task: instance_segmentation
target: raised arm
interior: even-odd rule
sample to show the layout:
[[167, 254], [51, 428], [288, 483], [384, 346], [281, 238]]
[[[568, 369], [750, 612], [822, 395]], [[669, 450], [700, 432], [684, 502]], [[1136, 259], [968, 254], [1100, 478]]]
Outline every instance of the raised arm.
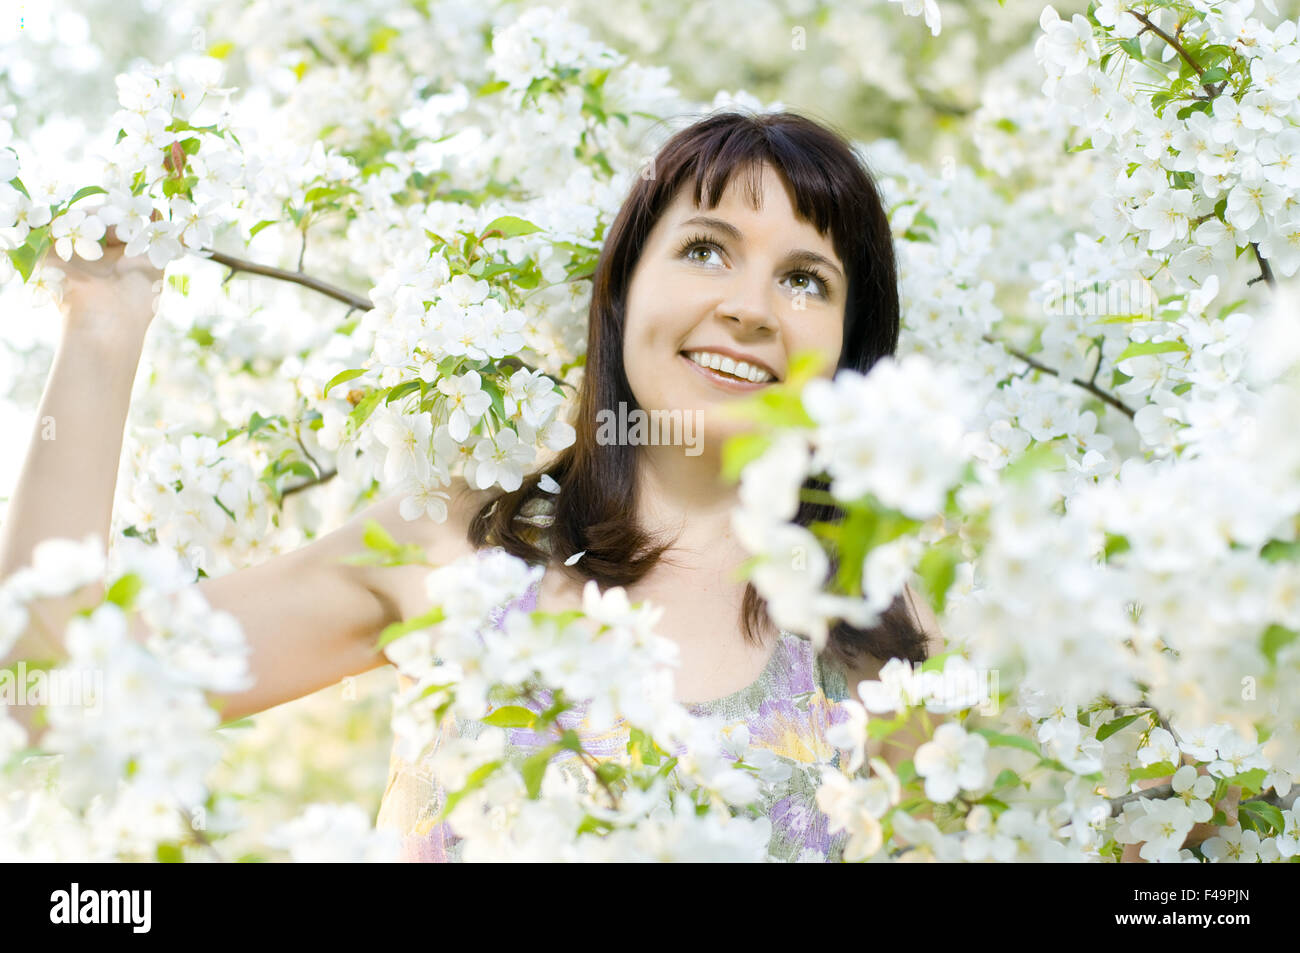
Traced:
[[[362, 535], [366, 520], [377, 519], [397, 540], [423, 546], [431, 561], [440, 564], [470, 551], [465, 531], [472, 513], [489, 497], [489, 491], [471, 490], [460, 480], [453, 487], [449, 520], [441, 526], [425, 519], [407, 523], [399, 514], [397, 497], [374, 504], [340, 528], [299, 549], [255, 566], [195, 584], [213, 607], [234, 614], [244, 630], [251, 651], [249, 665], [256, 683], [245, 692], [215, 698], [227, 720], [269, 708], [386, 663], [373, 647], [384, 626], [420, 611], [421, 580], [428, 569], [415, 566], [390, 568], [350, 566], [340, 560], [364, 550]], [[115, 483], [132, 383], [151, 314], [150, 303], [161, 273], [142, 258], [121, 260], [122, 243], [115, 242], [98, 263], [74, 258], [68, 267], [64, 333], [42, 400], [20, 478], [0, 531], [0, 581], [28, 562], [35, 544], [55, 536], [81, 538], [93, 532], [106, 541], [110, 532]], [[23, 658], [60, 659], [66, 656], [60, 640], [68, 619], [78, 610], [103, 600], [102, 584], [60, 600], [40, 600], [29, 608], [38, 621], [0, 662], [3, 667]], [[44, 731], [32, 722], [32, 709], [12, 708], [9, 714], [25, 725], [35, 742]], [[42, 439], [45, 420], [54, 420], [56, 439]], [[142, 642], [149, 634], [137, 619], [131, 634]]]

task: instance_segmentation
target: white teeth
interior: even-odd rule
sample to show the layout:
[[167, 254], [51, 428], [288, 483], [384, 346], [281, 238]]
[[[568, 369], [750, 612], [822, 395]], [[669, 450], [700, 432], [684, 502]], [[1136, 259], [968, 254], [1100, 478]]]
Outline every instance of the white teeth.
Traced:
[[687, 357], [694, 362], [703, 367], [714, 369], [756, 383], [765, 383], [775, 379], [766, 371], [742, 361], [738, 362], [730, 358], [711, 352], [694, 351], [687, 353]]

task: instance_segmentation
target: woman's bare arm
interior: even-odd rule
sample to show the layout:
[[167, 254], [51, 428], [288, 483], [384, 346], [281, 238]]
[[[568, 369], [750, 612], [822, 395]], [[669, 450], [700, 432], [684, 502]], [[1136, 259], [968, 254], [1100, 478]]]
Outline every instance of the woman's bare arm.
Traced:
[[[373, 645], [383, 627], [418, 611], [419, 583], [428, 567], [383, 568], [347, 565], [342, 558], [365, 551], [362, 538], [366, 520], [378, 520], [398, 541], [420, 544], [432, 562], [442, 564], [468, 552], [467, 521], [492, 492], [473, 490], [457, 480], [447, 523], [440, 525], [426, 519], [408, 522], [398, 514], [398, 498], [377, 502], [337, 530], [300, 549], [255, 566], [195, 584], [213, 607], [233, 614], [243, 627], [251, 651], [249, 663], [256, 684], [245, 692], [218, 697], [224, 718], [231, 719], [259, 711], [384, 664]], [[132, 383], [150, 317], [149, 306], [159, 272], [142, 259], [121, 260], [120, 242], [98, 263], [71, 262], [64, 304], [65, 329], [41, 403], [19, 480], [0, 531], [0, 581], [30, 561], [33, 548], [44, 539], [61, 536], [79, 539], [93, 532], [106, 541], [110, 532], [115, 485]], [[103, 584], [96, 584], [64, 599], [41, 599], [28, 606], [37, 622], [0, 662], [4, 667], [24, 658], [63, 659], [62, 633], [73, 613], [103, 600]], [[32, 710], [16, 707], [8, 711], [37, 739], [44, 730], [33, 723]], [[149, 633], [136, 619], [131, 635], [143, 642]], [[48, 421], [53, 420], [55, 439], [45, 439]]]
[[247, 691], [215, 697], [224, 720], [232, 720], [303, 696], [388, 662], [374, 647], [384, 626], [416, 616], [426, 610], [423, 581], [431, 569], [428, 565], [382, 567], [350, 565], [342, 560], [367, 551], [362, 540], [366, 521], [377, 520], [398, 543], [421, 545], [430, 564], [443, 565], [472, 551], [466, 535], [470, 518], [492, 493], [471, 489], [459, 478], [448, 488], [452, 498], [447, 521], [441, 525], [424, 518], [409, 523], [399, 514], [400, 496], [394, 496], [364, 509], [343, 526], [308, 545], [255, 566], [195, 584], [212, 606], [231, 613], [239, 620], [250, 648], [249, 667], [257, 682]]
[[[0, 581], [30, 562], [35, 545], [54, 536], [81, 539], [95, 533], [105, 543], [110, 532], [114, 491], [132, 385], [152, 312], [155, 284], [163, 274], [144, 258], [123, 259], [121, 242], [109, 244], [101, 260], [90, 263], [76, 256], [65, 267], [64, 330], [38, 410], [20, 475], [0, 529]], [[102, 587], [88, 587], [65, 600], [43, 600], [29, 608], [39, 620], [0, 664], [24, 657], [58, 658], [60, 648], [54, 636], [75, 611], [102, 600]]]

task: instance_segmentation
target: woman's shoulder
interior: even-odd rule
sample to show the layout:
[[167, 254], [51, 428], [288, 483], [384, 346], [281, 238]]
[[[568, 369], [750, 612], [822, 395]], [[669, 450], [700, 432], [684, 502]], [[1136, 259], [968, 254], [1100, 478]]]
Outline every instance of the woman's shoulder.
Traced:
[[440, 492], [445, 496], [446, 516], [440, 521], [423, 508], [413, 520], [407, 516], [409, 511], [403, 504], [408, 494], [399, 491], [390, 495], [366, 511], [366, 517], [372, 518], [399, 544], [412, 544], [422, 548], [430, 563], [443, 564], [474, 552], [476, 548], [469, 539], [469, 527], [476, 516], [503, 492], [499, 486], [480, 490], [460, 476], [455, 476]]

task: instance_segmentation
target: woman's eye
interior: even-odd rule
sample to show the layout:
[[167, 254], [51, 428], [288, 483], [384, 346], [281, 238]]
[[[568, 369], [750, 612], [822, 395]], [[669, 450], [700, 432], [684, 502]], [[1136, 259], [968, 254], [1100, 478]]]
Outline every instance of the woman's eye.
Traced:
[[794, 285], [793, 287], [796, 292], [800, 292], [811, 293], [821, 295], [825, 294], [825, 289], [821, 281], [814, 276], [809, 274], [800, 272], [792, 275], [790, 279], [793, 282], [803, 281], [807, 283], [803, 285]]
[[[702, 243], [691, 246], [687, 251], [687, 257], [694, 261], [701, 263], [708, 263], [708, 256], [716, 253], [712, 246]], [[704, 258], [695, 258], [691, 257], [701, 250], [707, 253]]]
[[[811, 294], [823, 298], [829, 298], [829, 289], [826, 282], [817, 274], [806, 271], [799, 271], [790, 274], [787, 280], [803, 284], [792, 285], [792, 290], [799, 294]], [[681, 247], [679, 254], [688, 260], [700, 264], [711, 264], [710, 257], [720, 253], [718, 246], [709, 241], [697, 240]], [[704, 257], [697, 257], [700, 252], [704, 252]]]

